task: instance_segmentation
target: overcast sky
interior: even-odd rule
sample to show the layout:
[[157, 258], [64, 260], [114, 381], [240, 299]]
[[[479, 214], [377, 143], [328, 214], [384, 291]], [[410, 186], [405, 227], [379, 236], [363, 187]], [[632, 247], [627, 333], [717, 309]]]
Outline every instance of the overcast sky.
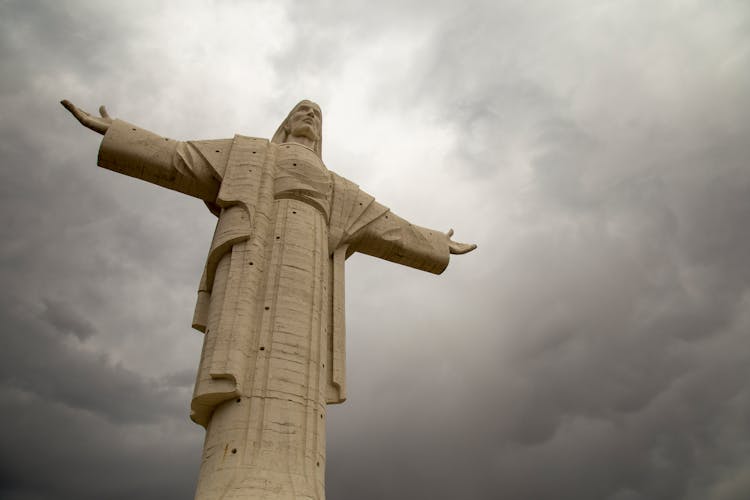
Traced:
[[0, 312], [3, 347], [0, 351], [0, 498], [10, 500], [188, 499], [193, 495], [204, 433], [187, 416], [203, 336], [190, 328], [197, 287], [215, 221], [200, 201], [95, 167], [100, 136], [80, 126], [58, 103], [63, 97], [92, 112], [105, 103], [112, 115], [178, 140], [224, 138], [236, 133], [269, 138], [294, 103], [307, 97], [323, 107], [324, 162], [411, 222], [444, 231], [454, 227], [456, 239], [480, 245], [472, 254], [454, 258], [440, 277], [355, 254], [347, 263], [348, 402], [329, 408], [327, 484], [328, 500], [537, 500], [747, 500], [750, 496], [750, 7], [746, 0], [664, 1], [304, 1], [296, 2], [14, 1], [0, 1], [0, 204]]

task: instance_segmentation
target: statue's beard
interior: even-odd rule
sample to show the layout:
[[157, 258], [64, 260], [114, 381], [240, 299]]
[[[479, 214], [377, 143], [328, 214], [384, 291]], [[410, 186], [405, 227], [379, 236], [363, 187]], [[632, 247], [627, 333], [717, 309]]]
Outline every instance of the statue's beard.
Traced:
[[314, 126], [310, 124], [303, 123], [299, 125], [292, 129], [289, 135], [292, 137], [305, 137], [311, 140], [315, 141], [319, 140], [319, 135]]

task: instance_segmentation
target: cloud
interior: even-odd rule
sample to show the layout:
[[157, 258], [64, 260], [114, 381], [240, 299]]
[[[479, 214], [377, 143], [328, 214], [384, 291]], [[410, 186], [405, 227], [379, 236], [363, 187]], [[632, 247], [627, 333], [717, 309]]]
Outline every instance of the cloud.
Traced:
[[[173, 389], [156, 380], [150, 380], [108, 359], [106, 354], [89, 351], [79, 343], [92, 334], [93, 328], [85, 321], [71, 314], [58, 304], [51, 309], [47, 300], [41, 313], [35, 319], [32, 307], [26, 304], [16, 302], [6, 297], [3, 309], [4, 340], [8, 349], [3, 361], [0, 376], [5, 386], [78, 410], [88, 411], [98, 416], [120, 422], [150, 422], [164, 414], [179, 414], [185, 407]], [[75, 342], [60, 333], [71, 334], [76, 338]], [[91, 331], [81, 332], [88, 327]]]
[[75, 335], [79, 340], [83, 341], [95, 334], [95, 329], [87, 320], [71, 309], [69, 305], [58, 301], [47, 299], [44, 303], [45, 309], [40, 318], [47, 321], [60, 332]]
[[349, 401], [329, 410], [327, 498], [524, 498], [733, 500], [747, 497], [748, 395], [746, 338], [750, 325], [748, 133], [747, 9], [735, 2], [600, 4], [565, 2], [380, 3], [376, 10], [362, 3], [234, 3], [170, 5], [6, 2], [2, 6], [0, 101], [8, 118], [0, 124], [0, 198], [4, 237], [0, 245], [4, 353], [0, 365], [0, 390], [7, 407], [0, 460], [0, 485], [3, 498], [185, 498], [194, 486], [203, 431], [186, 420], [202, 336], [188, 332], [196, 288], [215, 220], [199, 202], [94, 168], [99, 138], [71, 120], [57, 102], [65, 96], [90, 111], [103, 101], [115, 115], [179, 139], [270, 135], [293, 103], [308, 96], [324, 105], [325, 162], [412, 222], [455, 232], [457, 238], [479, 243], [477, 252], [454, 259], [439, 278], [359, 255], [347, 261], [347, 296]]
[[[183, 477], [183, 470], [197, 470], [199, 457], [200, 435], [191, 431], [190, 424], [173, 421], [150, 425], [126, 426], [101, 419], [91, 413], [80, 411], [4, 386], [2, 390], [3, 401], [14, 409], [14, 418], [6, 421], [0, 433], [4, 443], [0, 464], [2, 479], [0, 494], [5, 498], [21, 499], [90, 498], [130, 498], [134, 495], [145, 498], [182, 498], [192, 495], [195, 479]], [[29, 436], [36, 436], [31, 442]]]

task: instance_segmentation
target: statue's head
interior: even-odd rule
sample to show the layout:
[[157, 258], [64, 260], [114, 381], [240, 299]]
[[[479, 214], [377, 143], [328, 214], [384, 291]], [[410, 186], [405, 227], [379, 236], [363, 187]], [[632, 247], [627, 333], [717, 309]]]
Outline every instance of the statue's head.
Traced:
[[303, 100], [294, 107], [279, 127], [273, 137], [271, 142], [278, 143], [288, 142], [290, 137], [303, 137], [313, 142], [313, 148], [318, 155], [321, 156], [322, 150], [322, 114], [319, 106], [314, 102], [307, 100]]

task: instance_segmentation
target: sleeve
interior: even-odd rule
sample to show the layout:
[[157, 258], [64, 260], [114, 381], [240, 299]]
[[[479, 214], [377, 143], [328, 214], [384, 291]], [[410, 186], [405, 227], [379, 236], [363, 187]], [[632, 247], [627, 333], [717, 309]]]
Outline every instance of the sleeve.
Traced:
[[183, 142], [165, 138], [121, 120], [114, 120], [103, 138], [98, 155], [98, 165], [104, 168], [162, 186], [212, 203], [216, 199], [231, 146], [231, 139], [221, 140]]
[[350, 250], [359, 252], [417, 269], [440, 275], [448, 265], [450, 254], [448, 239], [444, 233], [414, 225], [389, 211], [368, 224], [352, 238]]

